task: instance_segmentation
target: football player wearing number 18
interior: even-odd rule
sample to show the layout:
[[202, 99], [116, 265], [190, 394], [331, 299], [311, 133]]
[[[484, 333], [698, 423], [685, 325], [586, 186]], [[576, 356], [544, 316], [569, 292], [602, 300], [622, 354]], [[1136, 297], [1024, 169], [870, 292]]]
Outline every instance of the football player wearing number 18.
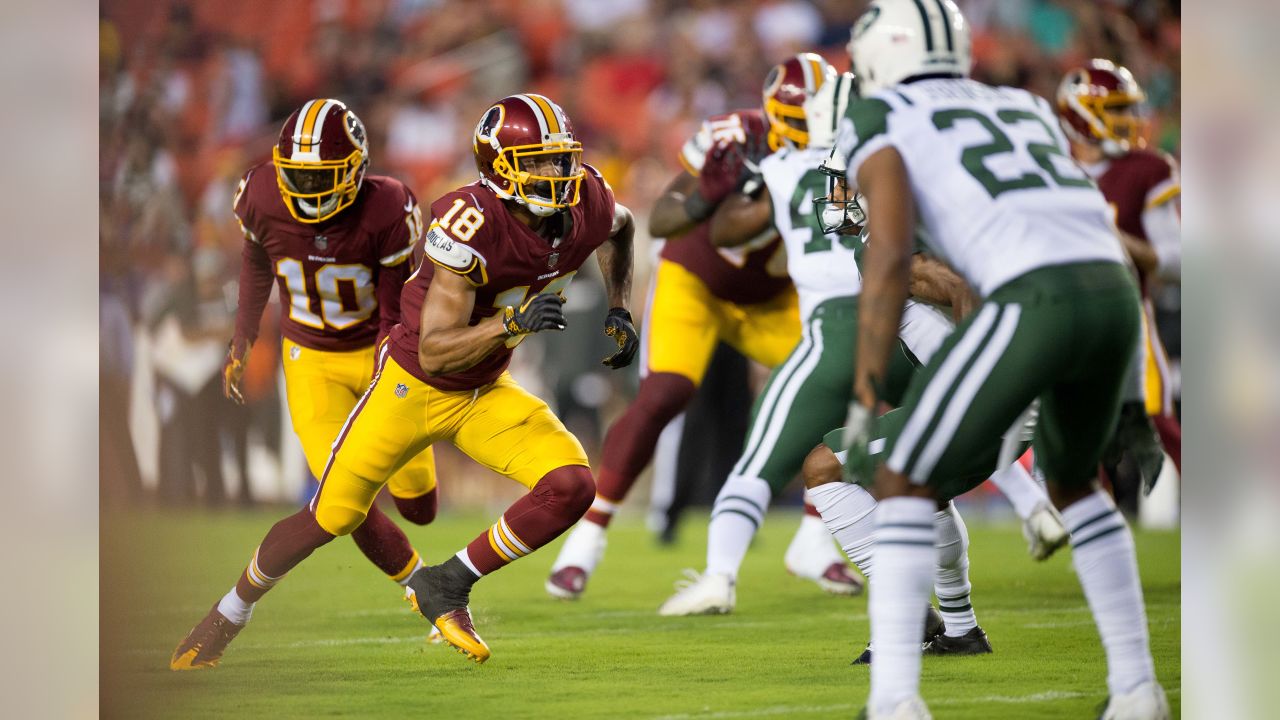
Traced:
[[[337, 99], [314, 99], [292, 113], [283, 126], [271, 160], [251, 168], [241, 181], [232, 206], [245, 236], [236, 326], [224, 369], [224, 392], [232, 401], [243, 402], [239, 382], [275, 279], [282, 299], [283, 361], [289, 411], [311, 472], [321, 478], [332, 443], [372, 378], [376, 345], [400, 318], [400, 290], [409, 272], [412, 247], [422, 234], [421, 212], [412, 191], [393, 178], [366, 174], [369, 158], [364, 126], [356, 115]], [[249, 620], [252, 600], [277, 580], [257, 554], [242, 579], [176, 649], [170, 665], [175, 671], [215, 666], [228, 640]], [[401, 586], [422, 563], [403, 532], [378, 508], [372, 507], [366, 521], [350, 533], [363, 554]], [[402, 515], [416, 524], [429, 524], [436, 514], [436, 477], [430, 450], [411, 459], [390, 479], [390, 491]]]
[[1133, 538], [1111, 499], [1096, 483], [1099, 458], [1117, 422], [1128, 369], [1140, 333], [1141, 309], [1105, 200], [1091, 180], [1072, 162], [1054, 111], [1044, 99], [1019, 89], [993, 87], [968, 79], [971, 63], [969, 26], [952, 0], [875, 0], [853, 26], [849, 49], [861, 96], [851, 104], [836, 145], [847, 158], [847, 182], [867, 198], [871, 241], [865, 251], [854, 388], [844, 441], [851, 458], [869, 453], [870, 421], [897, 340], [917, 222], [928, 246], [978, 292], [984, 301], [948, 338], [911, 382], [899, 411], [904, 421], [889, 428], [875, 482], [881, 499], [875, 511], [876, 571], [870, 581], [869, 613], [875, 654], [867, 712], [871, 718], [929, 718], [919, 692], [923, 620], [918, 610], [928, 598], [934, 566], [935, 498], [953, 494], [961, 465], [992, 448], [1036, 399], [1041, 407], [1033, 443], [1052, 498], [1070, 532], [1072, 559], [1106, 651], [1109, 697], [1103, 719], [1167, 719], [1168, 702], [1155, 677]]
[[626, 307], [630, 289], [633, 224], [629, 210], [615, 203], [611, 189], [594, 168], [580, 164], [582, 149], [563, 110], [542, 95], [524, 94], [506, 97], [486, 110], [472, 138], [480, 180], [444, 195], [432, 204], [423, 262], [402, 290], [403, 319], [381, 350], [374, 380], [336, 439], [317, 496], [308, 508], [274, 527], [260, 547], [256, 562], [264, 575], [277, 579], [335, 536], [349, 533], [361, 525], [377, 493], [399, 467], [437, 441], [448, 441], [481, 464], [529, 488], [496, 522], [444, 563], [419, 569], [408, 579], [417, 609], [442, 633], [444, 640], [477, 662], [487, 661], [491, 651], [474, 628], [467, 603], [476, 580], [552, 541], [580, 517], [590, 504], [596, 490], [583, 447], [543, 402], [518, 386], [506, 371], [513, 349], [530, 333], [564, 328], [563, 293], [575, 271], [595, 252], [612, 306], [603, 329], [619, 346], [604, 363], [615, 368], [629, 364], [639, 344]]

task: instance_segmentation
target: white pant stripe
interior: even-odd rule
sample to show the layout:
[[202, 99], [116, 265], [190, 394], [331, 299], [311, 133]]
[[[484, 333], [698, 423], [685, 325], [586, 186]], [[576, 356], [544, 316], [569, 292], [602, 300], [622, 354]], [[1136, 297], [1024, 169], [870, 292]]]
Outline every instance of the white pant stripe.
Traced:
[[921, 457], [912, 470], [912, 480], [922, 480], [928, 477], [952, 439], [959, 425], [981, 387], [986, 383], [993, 369], [1008, 347], [1016, 331], [1020, 316], [1021, 306], [1014, 304], [1004, 306], [999, 319], [999, 323], [989, 343], [983, 348], [970, 371], [963, 379], [948, 403], [940, 422], [928, 441]]
[[822, 359], [824, 348], [821, 319], [816, 319], [811, 323], [813, 343], [813, 347], [794, 374], [788, 378], [777, 403], [769, 414], [758, 416], [755, 422], [765, 426], [765, 435], [759, 447], [755, 448], [753, 459], [744, 471], [748, 477], [760, 477], [764, 466], [771, 457], [796, 398], [799, 392]]
[[951, 351], [926, 388], [899, 437], [892, 453], [886, 464], [892, 471], [901, 472], [914, 452], [943, 398], [994, 323], [1000, 307], [993, 304], [985, 304], [956, 346]]
[[[803, 329], [802, 339], [781, 367], [775, 370], [773, 380], [767, 387], [758, 412], [757, 419], [767, 417], [772, 410], [790, 374], [796, 366], [802, 363], [807, 356], [813, 344], [813, 336], [810, 326], [806, 324]], [[751, 433], [744, 446], [747, 450], [743, 457], [745, 458], [760, 441], [765, 430], [765, 423], [757, 421], [751, 429]], [[734, 474], [744, 474], [738, 470], [742, 463], [741, 458], [733, 470]]]

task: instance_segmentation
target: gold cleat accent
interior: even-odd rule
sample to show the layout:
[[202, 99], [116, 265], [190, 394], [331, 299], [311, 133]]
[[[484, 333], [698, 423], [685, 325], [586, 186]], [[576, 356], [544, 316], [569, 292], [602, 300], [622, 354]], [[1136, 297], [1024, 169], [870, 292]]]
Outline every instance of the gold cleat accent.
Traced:
[[487, 644], [476, 632], [471, 618], [467, 609], [461, 608], [449, 612], [436, 618], [433, 624], [440, 631], [443, 641], [474, 661], [478, 664], [482, 664], [490, 658], [491, 652]]
[[217, 667], [226, 648], [243, 627], [236, 625], [219, 613], [216, 604], [201, 622], [194, 627], [175, 649], [170, 661], [170, 669], [174, 671], [198, 670]]

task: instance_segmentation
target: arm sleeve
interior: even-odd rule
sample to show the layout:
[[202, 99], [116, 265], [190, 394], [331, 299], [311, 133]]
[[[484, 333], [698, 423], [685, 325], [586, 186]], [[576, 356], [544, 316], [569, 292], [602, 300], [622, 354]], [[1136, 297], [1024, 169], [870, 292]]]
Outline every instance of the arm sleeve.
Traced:
[[697, 132], [687, 140], [682, 147], [679, 157], [682, 166], [692, 175], [696, 177], [701, 173], [707, 155], [713, 144], [711, 130], [708, 124], [704, 122]]
[[270, 260], [264, 248], [256, 241], [246, 238], [243, 246], [239, 285], [238, 305], [236, 316], [235, 339], [244, 341], [248, 345], [252, 345], [257, 338], [261, 316], [270, 296], [272, 284], [274, 280]]

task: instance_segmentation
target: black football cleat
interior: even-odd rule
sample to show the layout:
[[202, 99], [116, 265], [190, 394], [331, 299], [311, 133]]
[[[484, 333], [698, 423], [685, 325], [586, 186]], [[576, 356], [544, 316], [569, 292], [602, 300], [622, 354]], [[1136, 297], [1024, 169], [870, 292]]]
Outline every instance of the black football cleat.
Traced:
[[[940, 613], [931, 603], [927, 609], [924, 635], [922, 641], [922, 647], [926, 647], [936, 636], [940, 636], [945, 630], [945, 623]], [[850, 664], [855, 665], [871, 665], [872, 653], [872, 647], [869, 642], [863, 652]]]
[[944, 634], [939, 634], [930, 642], [925, 645], [924, 655], [966, 655], [989, 654], [993, 652], [992, 647], [984, 631], [979, 627], [975, 627], [960, 637], [951, 637]]
[[[438, 629], [444, 641], [477, 663], [484, 663], [491, 655], [489, 647], [476, 631], [468, 606], [470, 588], [475, 578], [455, 557], [441, 565], [424, 567], [418, 570], [410, 577], [408, 587], [413, 591], [409, 602]], [[456, 566], [451, 566], [451, 561], [456, 562]]]

